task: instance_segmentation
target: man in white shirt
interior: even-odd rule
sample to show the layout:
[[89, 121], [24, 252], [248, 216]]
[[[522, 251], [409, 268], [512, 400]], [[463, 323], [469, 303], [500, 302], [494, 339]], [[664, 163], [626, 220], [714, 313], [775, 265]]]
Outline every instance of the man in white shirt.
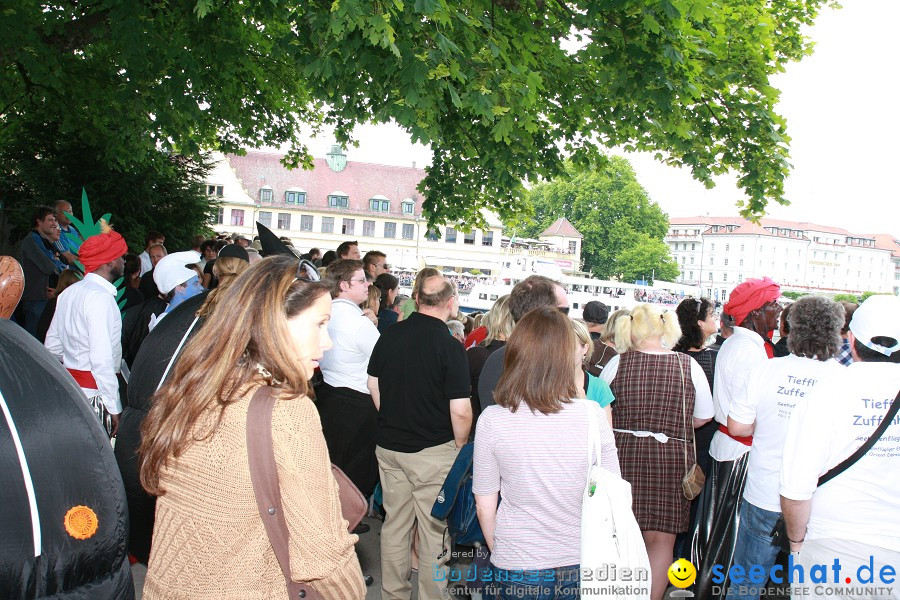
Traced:
[[326, 280], [332, 287], [332, 313], [328, 328], [333, 344], [332, 348], [325, 352], [320, 362], [324, 383], [317, 391], [317, 405], [331, 460], [344, 471], [366, 496], [373, 491], [378, 478], [378, 468], [375, 452], [378, 412], [367, 387], [367, 372], [369, 360], [379, 335], [376, 325], [358, 306], [368, 298], [368, 286], [362, 262], [358, 260], [337, 260], [328, 267]]
[[[865, 300], [854, 313], [849, 328], [853, 362], [816, 387], [805, 406], [798, 406], [790, 420], [781, 472], [781, 505], [787, 527], [793, 563], [802, 567], [805, 578], [801, 583], [796, 575], [792, 578], [792, 588], [806, 587], [805, 597], [899, 598], [896, 569], [900, 566], [900, 478], [897, 474], [897, 458], [900, 454], [900, 417], [893, 415], [887, 428], [872, 448], [854, 463], [831, 480], [818, 486], [819, 478], [849, 457], [869, 439], [887, 417], [900, 389], [900, 297], [876, 295]], [[828, 581], [823, 585], [810, 584], [810, 568], [823, 564], [828, 565]], [[835, 564], [840, 564], [840, 574], [832, 571]]]
[[[762, 362], [751, 370], [746, 384], [732, 399], [728, 419], [728, 429], [732, 436], [754, 436], [749, 454], [747, 478], [740, 510], [740, 520], [734, 562], [748, 574], [753, 565], [760, 565], [767, 574], [775, 563], [779, 550], [773, 543], [773, 531], [781, 516], [778, 479], [782, 461], [782, 451], [791, 415], [830, 374], [841, 368], [833, 359], [841, 344], [841, 330], [844, 320], [844, 311], [841, 305], [825, 297], [809, 295], [792, 304], [789, 316], [790, 333], [787, 342], [791, 355]], [[727, 600], [747, 600], [759, 598], [765, 582], [755, 581], [745, 577], [733, 577]]]
[[700, 517], [692, 538], [691, 562], [697, 566], [696, 595], [702, 598], [719, 597], [712, 593], [712, 569], [714, 565], [723, 565], [727, 571], [731, 564], [736, 541], [740, 502], [743, 494], [747, 463], [746, 453], [750, 450], [751, 438], [738, 438], [728, 434], [727, 419], [733, 399], [746, 386], [751, 370], [773, 356], [767, 349], [766, 342], [770, 332], [777, 328], [781, 308], [777, 301], [781, 294], [779, 285], [769, 278], [749, 279], [733, 289], [723, 311], [734, 319], [734, 332], [722, 345], [717, 355], [713, 394], [715, 419], [719, 424], [719, 430], [714, 434], [710, 448], [711, 464], [704, 489], [700, 497], [697, 513]]
[[116, 374], [121, 364], [121, 315], [116, 302], [116, 289], [111, 282], [121, 278], [124, 271], [124, 256], [127, 252], [127, 245], [122, 236], [111, 230], [89, 237], [79, 248], [79, 258], [85, 268], [85, 278], [66, 289], [58, 298], [56, 311], [48, 331], [45, 344], [49, 351], [60, 360], [83, 390], [111, 438], [115, 436], [122, 408]]
[[153, 267], [149, 253], [150, 247], [156, 245], [163, 245], [165, 241], [165, 237], [160, 233], [152, 230], [147, 232], [145, 239], [145, 250], [140, 254], [138, 256], [141, 262], [141, 276], [150, 271]]

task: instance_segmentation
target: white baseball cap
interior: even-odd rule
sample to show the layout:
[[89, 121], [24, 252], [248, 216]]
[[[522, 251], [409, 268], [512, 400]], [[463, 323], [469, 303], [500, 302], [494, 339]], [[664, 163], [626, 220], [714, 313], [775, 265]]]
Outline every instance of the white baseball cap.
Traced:
[[[900, 348], [900, 297], [889, 295], [873, 295], [860, 304], [853, 315], [849, 327], [858, 341], [868, 348], [885, 355], [889, 356]], [[893, 346], [885, 346], [871, 342], [872, 338], [881, 336], [895, 339]]]
[[167, 294], [177, 286], [187, 281], [198, 273], [194, 270], [187, 267], [200, 261], [200, 254], [195, 251], [188, 251], [170, 253], [158, 262], [153, 271], [153, 278], [161, 294]]

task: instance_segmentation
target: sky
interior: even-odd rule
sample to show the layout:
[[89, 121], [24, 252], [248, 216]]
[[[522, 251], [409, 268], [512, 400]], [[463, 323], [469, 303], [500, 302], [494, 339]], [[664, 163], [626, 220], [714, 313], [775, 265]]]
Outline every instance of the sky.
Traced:
[[[808, 34], [815, 43], [814, 53], [771, 80], [782, 93], [777, 110], [787, 119], [792, 169], [784, 187], [790, 206], [769, 203], [767, 217], [842, 227], [853, 233], [890, 233], [900, 238], [900, 192], [897, 144], [900, 139], [900, 70], [897, 59], [900, 43], [895, 28], [900, 19], [900, 0], [842, 0], [842, 9], [824, 9]], [[736, 202], [743, 197], [732, 176], [718, 177], [716, 187], [710, 191], [692, 178], [688, 170], [665, 166], [648, 154], [622, 154], [632, 161], [640, 183], [670, 217], [703, 215], [720, 216], [737, 215]], [[360, 147], [347, 149], [348, 160], [423, 167], [431, 161], [427, 147], [412, 144], [400, 128], [390, 125], [364, 125], [354, 131]], [[334, 140], [327, 133], [308, 141], [315, 157], [325, 156]]]

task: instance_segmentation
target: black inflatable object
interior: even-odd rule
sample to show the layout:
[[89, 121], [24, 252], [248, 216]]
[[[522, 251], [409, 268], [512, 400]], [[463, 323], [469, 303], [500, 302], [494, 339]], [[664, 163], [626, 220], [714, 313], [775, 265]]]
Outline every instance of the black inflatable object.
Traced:
[[[146, 563], [149, 558], [154, 521], [156, 499], [145, 492], [140, 485], [136, 452], [141, 444], [140, 425], [151, 407], [150, 399], [155, 392], [171, 359], [194, 321], [196, 311], [202, 306], [210, 292], [205, 292], [186, 300], [160, 321], [143, 341], [133, 363], [127, 390], [127, 404], [123, 409], [116, 441], [115, 456], [124, 482], [130, 518], [129, 551], [141, 562]], [[204, 319], [200, 319], [190, 332], [188, 339], [198, 331]]]
[[[16, 324], [0, 318], [0, 391], [4, 410], [0, 411], [0, 599], [9, 600], [44, 598], [106, 600], [133, 599], [135, 594], [127, 551], [128, 518], [123, 485], [108, 438], [73, 379], [43, 346]], [[18, 439], [24, 460], [20, 460]], [[33, 497], [29, 492], [28, 485], [33, 486]]]

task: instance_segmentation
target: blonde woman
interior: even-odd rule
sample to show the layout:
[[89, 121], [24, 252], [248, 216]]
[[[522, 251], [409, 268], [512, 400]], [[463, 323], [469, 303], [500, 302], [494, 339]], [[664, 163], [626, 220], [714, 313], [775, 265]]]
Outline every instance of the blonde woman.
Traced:
[[487, 333], [483, 342], [467, 350], [471, 388], [471, 395], [474, 420], [480, 414], [481, 408], [478, 392], [478, 385], [482, 369], [489, 356], [494, 352], [505, 345], [507, 339], [511, 333], [514, 325], [508, 306], [509, 295], [504, 295], [497, 300], [483, 319], [483, 324], [486, 328]]
[[326, 349], [331, 346], [327, 328], [332, 304], [328, 286], [299, 279], [296, 259], [280, 255], [264, 259], [236, 279], [202, 329], [188, 343], [171, 376], [158, 393], [142, 428], [140, 479], [145, 490], [158, 496], [153, 541], [144, 591], [145, 600], [168, 598], [255, 600], [287, 597], [284, 578], [259, 514], [250, 478], [246, 426], [249, 401], [261, 385], [273, 386], [277, 399], [272, 420], [272, 434], [284, 512], [289, 530], [291, 579], [308, 583], [327, 600], [362, 600], [365, 590], [354, 547], [357, 537], [347, 532], [348, 523], [342, 518], [338, 491], [308, 381]]
[[677, 534], [688, 530], [690, 502], [683, 496], [681, 482], [695, 454], [692, 429], [707, 423], [713, 416], [712, 398], [707, 380], [701, 366], [688, 356], [671, 350], [682, 334], [674, 311], [661, 311], [653, 305], [639, 303], [627, 317], [619, 317], [615, 323], [615, 341], [620, 354], [612, 358], [600, 375], [609, 384], [617, 400], [612, 417], [622, 477], [632, 484], [634, 514], [642, 531], [651, 563], [651, 599], [661, 600], [667, 586], [667, 570], [673, 561], [673, 549]]
[[584, 373], [584, 390], [587, 399], [597, 402], [603, 409], [608, 421], [612, 426], [612, 414], [610, 406], [615, 398], [608, 384], [603, 380], [587, 371], [588, 364], [594, 345], [588, 328], [585, 322], [579, 319], [572, 319], [572, 326], [578, 340], [582, 366]]

